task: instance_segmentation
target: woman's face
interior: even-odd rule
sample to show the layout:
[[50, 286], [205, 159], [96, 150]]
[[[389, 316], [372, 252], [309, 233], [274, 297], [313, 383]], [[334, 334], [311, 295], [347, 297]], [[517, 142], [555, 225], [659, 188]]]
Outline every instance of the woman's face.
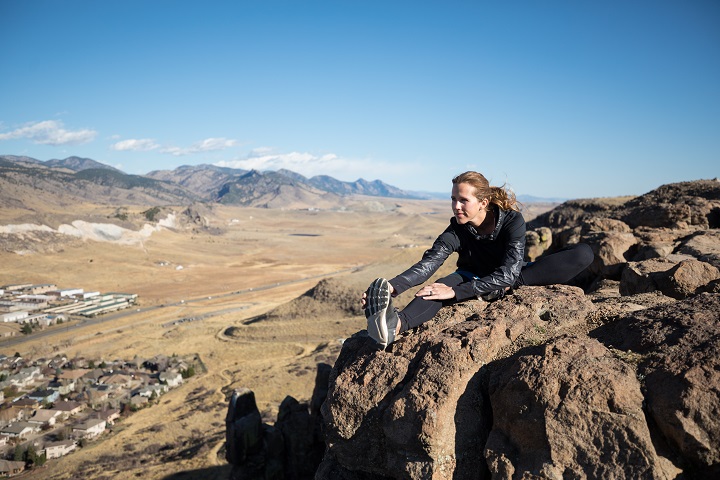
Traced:
[[453, 184], [452, 193], [452, 208], [454, 216], [459, 224], [464, 224], [469, 223], [476, 227], [481, 225], [485, 218], [488, 199], [478, 200], [475, 195], [475, 187], [466, 183]]

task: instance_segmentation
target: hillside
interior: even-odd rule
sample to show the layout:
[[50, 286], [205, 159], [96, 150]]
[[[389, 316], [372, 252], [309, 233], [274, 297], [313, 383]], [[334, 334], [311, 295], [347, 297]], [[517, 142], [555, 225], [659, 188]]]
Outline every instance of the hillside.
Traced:
[[338, 198], [354, 195], [415, 199], [425, 198], [424, 196], [410, 193], [386, 184], [379, 180], [369, 181], [359, 179], [353, 182], [346, 182], [324, 175], [308, 178], [300, 174], [284, 169], [276, 171], [250, 171], [205, 165], [181, 166], [171, 171], [165, 170], [148, 172], [148, 177], [177, 183], [189, 189], [205, 200], [227, 204], [258, 207], [309, 208], [326, 208], [325, 204], [337, 202]]
[[[14, 211], [18, 216], [48, 211], [66, 212], [69, 208], [86, 203], [110, 206], [137, 205], [178, 205], [189, 204], [198, 198], [193, 193], [179, 185], [136, 175], [128, 175], [111, 168], [99, 168], [93, 162], [59, 162], [51, 161], [52, 166], [23, 157], [2, 156], [0, 160], [0, 208]], [[77, 172], [69, 167], [80, 168]], [[85, 169], [81, 165], [92, 167]]]
[[[45, 208], [66, 214], [68, 207], [82, 203], [121, 207], [134, 206], [186, 206], [194, 202], [202, 202], [249, 207], [267, 208], [336, 210], [376, 208], [370, 206], [371, 200], [357, 198], [410, 199], [428, 200], [436, 197], [430, 194], [405, 191], [378, 180], [368, 181], [362, 178], [351, 182], [341, 181], [326, 175], [320, 175], [309, 178], [285, 169], [274, 171], [249, 171], [205, 164], [192, 166], [185, 165], [172, 170], [154, 170], [145, 175], [128, 175], [117, 169], [88, 158], [72, 157], [42, 161], [25, 156], [5, 155], [0, 157], [0, 206], [14, 211], [19, 216], [28, 215], [27, 222]], [[527, 202], [524, 212], [531, 217], [554, 206], [556, 203]]]

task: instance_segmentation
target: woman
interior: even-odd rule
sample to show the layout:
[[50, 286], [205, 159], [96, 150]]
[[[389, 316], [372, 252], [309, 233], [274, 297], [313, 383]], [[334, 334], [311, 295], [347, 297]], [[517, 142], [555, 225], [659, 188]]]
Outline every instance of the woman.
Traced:
[[[567, 282], [587, 267], [594, 260], [592, 250], [586, 244], [577, 244], [528, 264], [523, 263], [525, 240], [525, 222], [520, 212], [514, 195], [502, 187], [490, 186], [486, 178], [478, 172], [468, 171], [452, 179], [452, 206], [454, 217], [447, 228], [424, 254], [421, 260], [404, 272], [389, 281], [383, 278], [376, 279], [363, 295], [362, 302], [368, 322], [368, 332], [381, 349], [392, 343], [398, 334], [418, 326], [433, 317], [443, 306], [473, 298], [482, 298], [488, 301], [500, 298], [510, 289], [523, 285], [545, 285]], [[458, 252], [457, 269], [454, 273], [420, 289], [405, 309], [399, 311], [392, 306], [392, 297], [424, 282], [432, 276], [453, 252]]]

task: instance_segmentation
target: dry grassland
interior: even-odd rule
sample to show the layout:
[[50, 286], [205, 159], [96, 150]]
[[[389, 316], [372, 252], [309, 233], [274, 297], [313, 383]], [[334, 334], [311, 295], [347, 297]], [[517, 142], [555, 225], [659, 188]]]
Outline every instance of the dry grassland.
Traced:
[[[288, 394], [302, 401], [311, 398], [317, 362], [333, 363], [342, 339], [364, 328], [363, 317], [340, 318], [336, 315], [289, 318], [276, 317], [258, 322], [247, 321], [290, 301], [312, 288], [324, 276], [336, 277], [359, 293], [376, 275], [392, 276], [413, 263], [445, 226], [449, 218], [447, 202], [402, 202], [402, 207], [387, 202], [385, 212], [319, 212], [213, 207], [209, 231], [193, 228], [157, 232], [140, 246], [124, 246], [108, 243], [71, 241], [51, 254], [23, 255], [0, 252], [1, 272], [0, 283], [54, 283], [62, 288], [139, 293], [140, 311], [92, 325], [57, 327], [54, 335], [6, 348], [0, 342], [0, 351], [39, 357], [62, 353], [106, 360], [148, 357], [158, 354], [197, 355], [207, 370], [160, 398], [159, 404], [140, 411], [122, 420], [102, 439], [62, 459], [49, 461], [46, 467], [27, 476], [34, 479], [124, 478], [227, 478], [228, 469], [221, 449], [224, 441], [227, 398], [234, 388], [251, 387], [267, 422], [273, 422], [279, 404]], [[179, 318], [205, 318], [168, 327], [164, 325]], [[223, 335], [227, 327], [238, 327], [241, 334], [230, 337]]]

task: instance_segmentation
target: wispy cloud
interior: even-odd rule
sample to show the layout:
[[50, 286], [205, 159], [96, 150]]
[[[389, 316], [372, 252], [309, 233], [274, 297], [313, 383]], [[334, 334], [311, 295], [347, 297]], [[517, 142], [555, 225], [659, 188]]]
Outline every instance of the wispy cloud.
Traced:
[[117, 151], [149, 151], [156, 150], [161, 153], [170, 154], [174, 156], [183, 156], [206, 152], [223, 150], [234, 146], [238, 144], [237, 140], [222, 138], [209, 138], [204, 140], [197, 142], [188, 147], [164, 146], [159, 144], [153, 139], [128, 139], [117, 142], [111, 145], [110, 148]]
[[222, 138], [209, 138], [195, 143], [189, 147], [185, 148], [177, 147], [163, 147], [160, 151], [163, 153], [168, 153], [177, 156], [183, 156], [212, 151], [217, 151], [232, 147], [238, 144], [237, 140]]
[[150, 151], [161, 147], [159, 144], [155, 143], [155, 141], [151, 139], [128, 139], [121, 141], [115, 143], [110, 146], [110, 149], [118, 151]]
[[96, 131], [88, 129], [83, 129], [71, 131], [65, 129], [62, 122], [54, 120], [48, 120], [37, 122], [29, 123], [12, 131], [5, 133], [0, 133], [0, 140], [8, 140], [27, 139], [35, 143], [54, 146], [69, 145], [77, 145], [87, 143], [93, 140], [97, 135]]
[[366, 159], [359, 160], [344, 158], [332, 153], [319, 155], [305, 152], [298, 152], [280, 153], [269, 147], [255, 148], [244, 157], [235, 160], [216, 162], [216, 166], [235, 168], [250, 170], [254, 169], [260, 171], [286, 169], [310, 177], [317, 175], [329, 175], [340, 179], [353, 180], [358, 178], [373, 179], [378, 177], [378, 172], [388, 173], [395, 171], [400, 172], [407, 169], [407, 165], [394, 164], [390, 165], [382, 165], [378, 162]]

